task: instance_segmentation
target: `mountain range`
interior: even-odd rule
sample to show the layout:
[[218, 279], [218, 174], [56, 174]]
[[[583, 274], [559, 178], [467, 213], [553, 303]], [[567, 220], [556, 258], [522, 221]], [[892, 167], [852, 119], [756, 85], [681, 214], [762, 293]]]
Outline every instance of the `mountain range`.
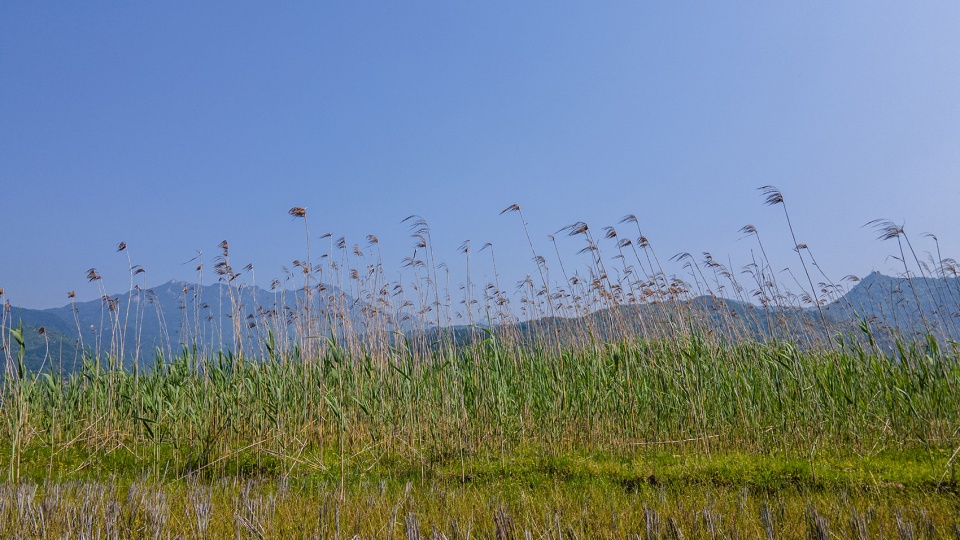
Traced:
[[[207, 351], [261, 348], [272, 332], [277, 342], [293, 336], [298, 330], [304, 331], [307, 297], [304, 290], [266, 289], [255, 286], [230, 286], [222, 282], [203, 286], [174, 280], [149, 289], [137, 289], [117, 295], [104, 295], [101, 299], [72, 303], [61, 307], [39, 310], [11, 306], [6, 314], [6, 327], [17, 328], [22, 322], [26, 348], [25, 366], [33, 372], [48, 367], [72, 372], [82, 361], [82, 351], [101, 357], [123, 358], [124, 365], [128, 367], [136, 363], [148, 365], [158, 356], [176, 354], [185, 343]], [[404, 313], [400, 321], [334, 286], [322, 285], [311, 288], [311, 332], [326, 336], [351, 326], [351, 332], [363, 333], [365, 325], [374, 320], [382, 327], [402, 331], [412, 329], [419, 323], [415, 316]]]
[[[26, 346], [25, 365], [29, 370], [54, 369], [73, 371], [82, 360], [82, 350], [97, 355], [123, 358], [125, 367], [135, 362], [149, 365], [159, 355], [174, 355], [185, 342], [211, 351], [241, 348], [260, 351], [271, 332], [275, 339], [291, 338], [304, 323], [303, 308], [307, 300], [303, 290], [266, 290], [255, 286], [232, 287], [222, 283], [203, 285], [172, 281], [156, 287], [48, 309], [11, 308], [6, 314], [8, 328], [23, 325]], [[893, 336], [932, 336], [939, 340], [960, 340], [960, 278], [891, 277], [875, 272], [862, 279], [842, 297], [822, 307], [823, 320], [816, 308], [767, 308], [716, 296], [700, 296], [690, 301], [623, 305], [573, 318], [545, 318], [498, 327], [495, 332], [512, 331], [531, 340], [543, 335], [590, 333], [590, 338], [603, 340], [631, 334], [649, 334], [651, 327], [667, 329], [683, 325], [733, 338], [765, 339], [828, 339], [836, 333], [856, 334], [869, 327], [888, 346], [893, 344]], [[362, 335], [371, 321], [390, 332], [418, 333], [424, 327], [412, 314], [390, 315], [333, 286], [320, 286], [312, 299], [312, 330], [334, 335], [348, 326], [355, 335]], [[425, 331], [436, 339], [440, 333], [464, 343], [479, 334], [476, 328], [461, 327], [435, 328]]]

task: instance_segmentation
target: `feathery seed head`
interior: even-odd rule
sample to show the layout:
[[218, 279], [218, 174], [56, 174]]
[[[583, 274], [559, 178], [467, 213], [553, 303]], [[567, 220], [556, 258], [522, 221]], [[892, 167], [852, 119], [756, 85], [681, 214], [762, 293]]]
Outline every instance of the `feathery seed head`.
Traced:
[[904, 229], [902, 225], [898, 226], [892, 221], [884, 219], [875, 219], [864, 225], [864, 227], [869, 226], [875, 229], [879, 233], [878, 240], [888, 240], [897, 238], [905, 233]]
[[777, 188], [771, 185], [766, 185], [758, 188], [765, 197], [765, 205], [772, 206], [778, 204], [782, 204], [784, 201], [782, 194]]
[[573, 236], [585, 233], [589, 231], [589, 226], [585, 222], [579, 221], [575, 223], [562, 228], [560, 231], [566, 231], [568, 236]]

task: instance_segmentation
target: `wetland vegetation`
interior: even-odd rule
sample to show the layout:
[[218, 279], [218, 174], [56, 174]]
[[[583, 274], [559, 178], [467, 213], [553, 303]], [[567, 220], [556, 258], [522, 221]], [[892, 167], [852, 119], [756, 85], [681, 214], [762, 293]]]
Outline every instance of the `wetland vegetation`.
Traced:
[[[957, 342], [957, 266], [952, 259], [920, 261], [902, 227], [875, 222], [880, 238], [895, 242], [904, 267], [897, 302], [886, 310], [849, 291], [856, 278], [835, 282], [820, 274], [808, 246], [796, 245], [801, 278], [792, 292], [773, 273], [755, 227], [743, 227], [763, 255], [739, 272], [709, 256], [677, 255], [691, 279], [668, 275], [633, 215], [599, 233], [579, 222], [557, 232], [583, 238], [587, 267], [569, 274], [558, 249], [551, 260], [537, 252], [518, 204], [503, 212], [519, 216], [534, 269], [515, 291], [500, 284], [492, 245], [460, 247], [468, 269], [464, 287], [452, 291], [432, 250], [429, 226], [418, 216], [408, 219], [416, 253], [402, 263], [402, 279], [389, 281], [372, 234], [363, 247], [330, 237], [328, 252], [316, 257], [304, 208], [289, 211], [304, 223], [306, 258], [294, 262], [295, 293], [274, 283], [275, 304], [244, 305], [244, 271], [234, 269], [226, 240], [213, 266], [224, 316], [206, 316], [201, 287], [184, 287], [176, 336], [145, 362], [138, 333], [151, 308], [136, 265], [130, 262], [131, 291], [122, 299], [104, 294], [96, 339], [79, 333], [76, 369], [62, 370], [47, 348], [45, 370], [31, 371], [24, 362], [27, 348], [45, 339], [46, 330], [24, 327], [9, 308], [3, 315], [2, 451], [5, 481], [0, 487], [0, 535], [21, 538], [832, 538], [960, 538], [957, 462], [960, 451], [960, 349]], [[470, 282], [481, 253], [494, 270], [491, 284]], [[778, 190], [763, 188], [768, 205], [785, 205]]]

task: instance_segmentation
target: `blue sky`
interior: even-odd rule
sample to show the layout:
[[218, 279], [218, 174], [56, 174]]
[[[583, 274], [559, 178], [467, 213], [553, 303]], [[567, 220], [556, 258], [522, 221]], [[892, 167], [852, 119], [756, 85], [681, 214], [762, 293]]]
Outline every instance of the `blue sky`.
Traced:
[[[921, 252], [934, 248], [920, 233], [936, 232], [945, 256], [960, 256], [960, 5], [955, 2], [588, 2], [357, 2], [274, 4], [248, 2], [196, 3], [2, 2], [0, 6], [0, 202], [4, 224], [0, 238], [0, 286], [13, 304], [31, 307], [63, 306], [71, 289], [84, 300], [99, 295], [83, 275], [96, 266], [111, 292], [127, 290], [127, 260], [114, 248], [124, 240], [135, 263], [146, 267], [148, 284], [196, 277], [191, 260], [199, 250], [210, 263], [221, 240], [229, 239], [235, 260], [255, 264], [257, 283], [265, 285], [304, 252], [302, 224], [286, 214], [290, 206], [306, 206], [315, 243], [326, 231], [363, 246], [368, 233], [379, 236], [386, 266], [397, 269], [414, 248], [402, 219], [418, 213], [431, 224], [437, 259], [448, 262], [454, 283], [465, 281], [459, 244], [493, 242], [502, 279], [511, 284], [536, 271], [518, 217], [498, 213], [510, 204], [521, 204], [538, 250], [553, 263], [546, 235], [580, 219], [598, 231], [632, 212], [663, 259], [679, 252], [709, 252], [738, 268], [749, 262], [751, 244], [737, 230], [754, 223], [770, 246], [775, 266], [796, 264], [781, 209], [764, 207], [757, 187], [773, 183], [784, 193], [798, 233], [831, 278], [897, 270], [894, 247], [861, 225], [878, 217], [903, 223]], [[579, 239], [560, 240], [567, 266], [586, 265]], [[490, 278], [490, 266], [476, 262], [475, 282]]]

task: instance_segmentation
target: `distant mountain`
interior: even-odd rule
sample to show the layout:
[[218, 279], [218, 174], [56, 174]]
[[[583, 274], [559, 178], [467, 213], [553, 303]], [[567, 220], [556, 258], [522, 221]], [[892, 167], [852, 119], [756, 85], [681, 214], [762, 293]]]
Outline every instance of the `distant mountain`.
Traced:
[[[550, 342], [555, 335], [563, 342], [575, 341], [582, 344], [594, 342], [609, 342], [636, 336], [667, 337], [693, 331], [701, 334], [719, 336], [730, 341], [749, 340], [765, 341], [776, 340], [789, 340], [807, 344], [823, 343], [838, 331], [849, 332], [857, 328], [849, 321], [828, 319], [829, 328], [825, 329], [816, 310], [793, 308], [764, 308], [734, 300], [711, 296], [701, 296], [688, 301], [670, 301], [659, 303], [627, 304], [596, 311], [580, 317], [548, 317], [495, 328], [492, 333], [532, 344]], [[485, 338], [486, 332], [473, 328], [461, 326], [429, 330], [435, 341], [449, 340], [463, 343]]]
[[[683, 302], [628, 304], [601, 310], [576, 318], [548, 317], [497, 328], [493, 332], [531, 343], [549, 342], [553, 334], [584, 342], [617, 340], [627, 336], [657, 336], [666, 337], [679, 331], [693, 330], [703, 334], [713, 334], [732, 341], [746, 339], [763, 341], [776, 340], [794, 341], [801, 345], [820, 345], [831, 342], [837, 335], [866, 340], [861, 324], [866, 323], [876, 344], [883, 348], [892, 348], [898, 338], [915, 339], [931, 335], [941, 341], [960, 341], [960, 278], [896, 278], [874, 272], [859, 282], [842, 298], [822, 307], [823, 319], [816, 308], [780, 307], [764, 307], [715, 296], [702, 296]], [[430, 330], [434, 341], [453, 340], [462, 343], [485, 338], [486, 332], [463, 326]]]
[[841, 299], [832, 304], [836, 315], [850, 317], [857, 315], [867, 320], [874, 328], [883, 332], [895, 331], [905, 336], [932, 334], [939, 339], [960, 340], [960, 278], [927, 278], [915, 277], [907, 278], [887, 276], [874, 271], [862, 280]]
[[[266, 355], [265, 344], [271, 331], [278, 341], [302, 335], [306, 297], [302, 290], [269, 291], [256, 287], [230, 287], [223, 283], [202, 286], [173, 280], [153, 288], [45, 310], [12, 307], [7, 319], [15, 327], [22, 321], [26, 340], [25, 363], [30, 370], [61, 368], [71, 372], [82, 359], [82, 350], [102, 358], [123, 358], [123, 365], [152, 363], [157, 354], [175, 355], [183, 343], [194, 345], [209, 353], [241, 347], [255, 355]], [[960, 340], [960, 278], [897, 278], [874, 272], [859, 282], [844, 297], [823, 307], [826, 329], [816, 308], [768, 308], [712, 296], [702, 296], [689, 301], [623, 305], [577, 317], [551, 317], [491, 328], [489, 332], [512, 335], [534, 343], [556, 335], [584, 341], [608, 341], [634, 335], [663, 335], [692, 329], [728, 339], [789, 340], [805, 343], [822, 343], [838, 334], [861, 335], [861, 324], [867, 324], [881, 346], [891, 346], [896, 335], [910, 338], [930, 334], [940, 340]], [[427, 343], [450, 339], [462, 344], [485, 337], [487, 331], [472, 326], [439, 328], [421, 325], [416, 317], [404, 313], [400, 321], [332, 286], [322, 286], [311, 298], [314, 337], [364, 336], [367, 323], [386, 333], [404, 332]]]
[[[270, 331], [279, 340], [305, 332], [306, 295], [303, 290], [282, 290], [270, 291], [254, 286], [229, 286], [223, 283], [202, 286], [174, 280], [155, 287], [42, 310], [12, 307], [8, 316], [9, 325], [15, 327], [22, 322], [26, 339], [25, 365], [32, 370], [61, 367], [69, 372], [82, 361], [82, 351], [104, 358], [121, 358], [125, 367], [134, 364], [149, 365], [158, 354], [176, 354], [184, 343], [209, 352], [236, 348], [237, 344], [249, 350], [262, 348]], [[418, 326], [417, 318], [404, 313], [401, 321], [396, 321], [391, 314], [375, 310], [370, 304], [358, 300], [336, 287], [324, 285], [311, 291], [311, 330], [323, 336], [342, 335], [348, 326], [351, 333], [363, 333], [365, 324], [375, 320], [380, 328], [408, 329]], [[240, 337], [235, 343], [235, 329]]]

